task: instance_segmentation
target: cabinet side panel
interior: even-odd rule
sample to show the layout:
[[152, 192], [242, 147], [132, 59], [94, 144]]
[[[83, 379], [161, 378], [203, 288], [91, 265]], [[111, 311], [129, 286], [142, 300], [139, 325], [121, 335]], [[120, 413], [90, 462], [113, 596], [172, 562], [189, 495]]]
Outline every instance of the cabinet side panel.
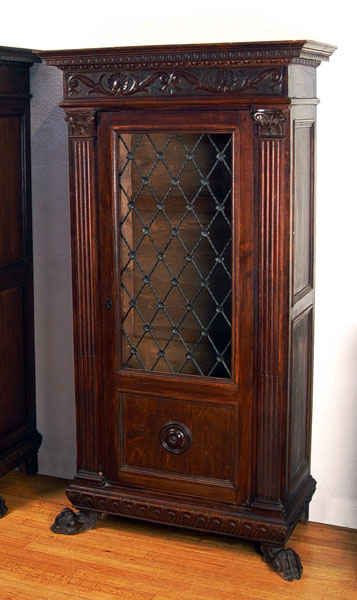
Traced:
[[293, 195], [294, 199], [293, 212], [293, 297], [294, 303], [311, 290], [313, 286], [313, 273], [314, 251], [313, 241], [314, 231], [314, 190], [313, 179], [314, 139], [314, 121], [307, 119], [295, 119], [293, 127], [293, 150], [294, 154], [293, 185]]
[[311, 306], [292, 322], [291, 331], [291, 390], [290, 413], [290, 457], [289, 474], [290, 490], [292, 491], [303, 477], [309, 472], [311, 415], [311, 377], [313, 317], [313, 307]]
[[292, 256], [291, 275], [290, 372], [290, 386], [288, 432], [289, 446], [288, 465], [288, 494], [291, 499], [304, 484], [310, 472], [312, 392], [313, 338], [314, 316], [314, 245], [315, 231], [314, 180], [316, 107], [313, 103], [309, 104], [297, 102], [292, 109], [291, 121], [292, 159], [292, 175], [291, 252]]

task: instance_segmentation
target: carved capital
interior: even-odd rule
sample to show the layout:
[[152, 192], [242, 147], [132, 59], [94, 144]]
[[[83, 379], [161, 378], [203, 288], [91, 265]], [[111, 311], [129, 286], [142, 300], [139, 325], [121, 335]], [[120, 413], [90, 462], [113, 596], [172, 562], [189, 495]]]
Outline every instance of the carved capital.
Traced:
[[66, 113], [65, 119], [69, 126], [69, 137], [84, 138], [92, 137], [96, 136], [96, 111], [93, 110], [82, 113], [72, 111]]
[[281, 109], [258, 109], [252, 111], [252, 115], [253, 119], [257, 125], [258, 133], [259, 137], [284, 137], [286, 128], [287, 116]]

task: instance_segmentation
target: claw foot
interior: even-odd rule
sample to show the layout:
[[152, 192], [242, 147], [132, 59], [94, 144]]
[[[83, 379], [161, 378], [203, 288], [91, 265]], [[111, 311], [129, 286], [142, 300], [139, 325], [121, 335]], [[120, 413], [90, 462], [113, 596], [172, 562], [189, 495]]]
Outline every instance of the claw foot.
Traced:
[[299, 522], [303, 524], [306, 524], [308, 522], [309, 518], [309, 508], [307, 508], [302, 514], [300, 517]]
[[101, 515], [101, 513], [87, 510], [76, 513], [71, 509], [65, 508], [56, 518], [50, 529], [56, 534], [73, 535], [83, 532], [83, 531], [93, 529]]
[[8, 510], [5, 504], [4, 498], [0, 497], [0, 518], [1, 518], [6, 514]]
[[292, 581], [295, 579], [299, 580], [301, 577], [303, 569], [300, 558], [296, 552], [290, 548], [286, 549], [283, 547], [276, 547], [264, 544], [262, 544], [261, 549], [265, 561], [286, 581]]
[[38, 470], [38, 457], [37, 452], [36, 454], [30, 457], [26, 460], [25, 465], [26, 473], [29, 475], [33, 475], [37, 474]]

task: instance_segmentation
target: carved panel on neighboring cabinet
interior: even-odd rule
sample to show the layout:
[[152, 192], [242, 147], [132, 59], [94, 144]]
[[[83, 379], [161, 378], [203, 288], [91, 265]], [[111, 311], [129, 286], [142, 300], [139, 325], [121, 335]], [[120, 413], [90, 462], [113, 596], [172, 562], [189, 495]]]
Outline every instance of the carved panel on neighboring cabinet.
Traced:
[[[24, 351], [25, 347], [24, 310], [24, 290], [23, 285], [0, 291], [0, 376], [0, 437], [9, 433], [24, 423], [26, 416], [26, 405], [23, 401], [25, 394], [25, 358]], [[1, 450], [1, 439], [0, 441], [0, 452]]]
[[23, 162], [23, 137], [22, 133], [23, 125], [23, 115], [0, 116], [0, 162], [1, 166], [0, 173], [0, 267], [21, 261], [24, 257], [24, 225], [25, 215], [23, 211], [24, 207], [24, 197], [26, 190], [23, 189], [23, 176], [21, 170], [21, 166]]

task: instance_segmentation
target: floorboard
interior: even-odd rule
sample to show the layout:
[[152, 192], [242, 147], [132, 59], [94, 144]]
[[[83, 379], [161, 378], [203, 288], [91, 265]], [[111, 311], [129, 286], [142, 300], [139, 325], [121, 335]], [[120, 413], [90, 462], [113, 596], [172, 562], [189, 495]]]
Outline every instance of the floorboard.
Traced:
[[0, 493], [5, 499], [10, 512], [0, 521], [0, 600], [260, 600], [355, 600], [357, 592], [357, 531], [317, 523], [299, 524], [289, 543], [300, 555], [304, 568], [303, 579], [289, 583], [282, 580], [263, 562], [255, 544], [212, 535], [133, 521], [124, 518], [104, 516], [96, 529], [76, 536], [59, 536], [50, 532], [50, 526], [57, 514], [69, 504], [65, 496], [66, 481], [39, 475], [32, 478], [16, 470], [0, 480]]

